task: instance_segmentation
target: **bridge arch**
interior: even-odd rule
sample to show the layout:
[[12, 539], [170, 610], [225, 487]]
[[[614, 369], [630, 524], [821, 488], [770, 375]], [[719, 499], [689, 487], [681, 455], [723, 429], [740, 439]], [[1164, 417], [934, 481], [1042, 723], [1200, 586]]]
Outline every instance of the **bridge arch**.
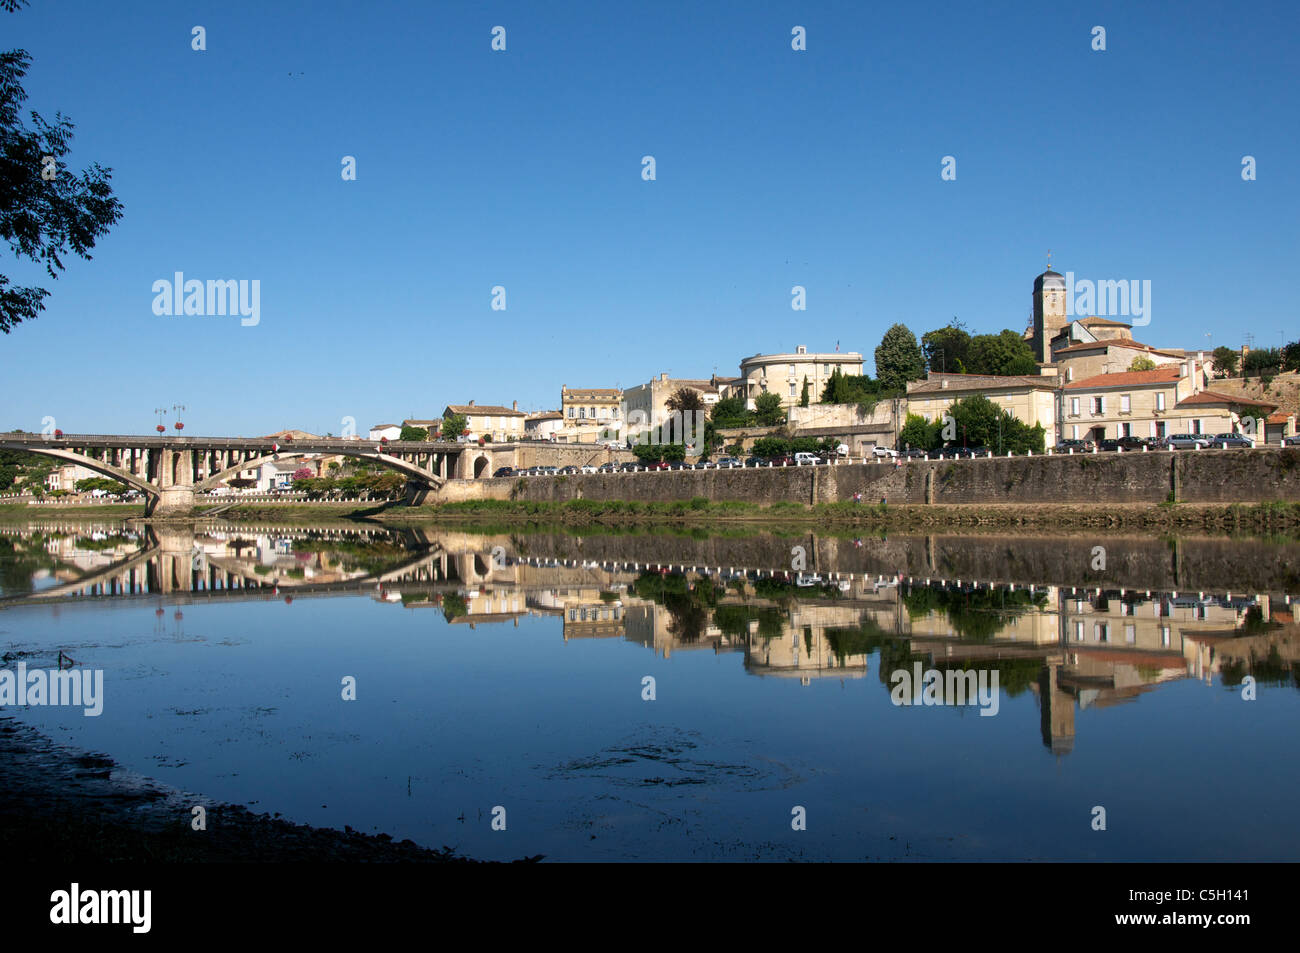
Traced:
[[241, 471], [256, 468], [279, 459], [301, 457], [308, 453], [319, 455], [342, 456], [370, 461], [403, 474], [410, 479], [440, 487], [445, 480], [412, 463], [378, 451], [368, 451], [345, 449], [332, 449], [327, 452], [317, 451], [297, 451], [291, 448], [283, 448], [275, 453], [267, 454], [242, 461], [215, 473], [196, 483], [194, 489], [198, 491], [210, 490], [217, 484], [234, 476]]
[[491, 461], [489, 457], [479, 455], [474, 458], [472, 466], [473, 466], [472, 477], [476, 479], [482, 478], [485, 471], [490, 467]]
[[10, 444], [0, 441], [0, 447], [54, 458], [64, 462], [76, 464], [125, 484], [153, 496], [160, 496], [161, 488], [134, 474], [101, 460], [71, 451], [16, 443]]

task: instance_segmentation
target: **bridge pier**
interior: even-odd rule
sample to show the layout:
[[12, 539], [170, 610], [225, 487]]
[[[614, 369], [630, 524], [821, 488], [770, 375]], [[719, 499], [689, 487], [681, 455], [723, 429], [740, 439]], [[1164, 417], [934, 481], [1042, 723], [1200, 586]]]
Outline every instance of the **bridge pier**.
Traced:
[[185, 517], [193, 515], [196, 499], [193, 485], [182, 485], [178, 484], [162, 488], [158, 496], [151, 498], [146, 510], [146, 515], [161, 517]]

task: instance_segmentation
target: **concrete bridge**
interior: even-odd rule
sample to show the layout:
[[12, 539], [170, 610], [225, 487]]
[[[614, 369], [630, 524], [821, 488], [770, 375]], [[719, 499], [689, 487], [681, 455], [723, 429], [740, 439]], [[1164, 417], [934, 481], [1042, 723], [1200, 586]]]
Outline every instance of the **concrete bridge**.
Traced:
[[244, 471], [271, 461], [308, 455], [337, 455], [365, 460], [405, 475], [409, 489], [421, 496], [444, 485], [450, 479], [475, 479], [491, 476], [495, 448], [454, 442], [389, 442], [336, 438], [291, 439], [287, 437], [233, 438], [185, 436], [87, 435], [0, 434], [0, 448], [39, 454], [84, 467], [143, 492], [147, 498], [147, 515], [189, 514], [193, 511], [196, 495]]

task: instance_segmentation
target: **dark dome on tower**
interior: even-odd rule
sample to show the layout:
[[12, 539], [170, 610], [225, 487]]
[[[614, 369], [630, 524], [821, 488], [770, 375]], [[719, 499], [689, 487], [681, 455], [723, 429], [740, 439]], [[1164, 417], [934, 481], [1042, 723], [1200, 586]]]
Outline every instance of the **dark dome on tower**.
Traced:
[[1045, 289], [1052, 289], [1065, 290], [1065, 283], [1062, 275], [1050, 269], [1036, 277], [1034, 284], [1034, 292], [1038, 292]]

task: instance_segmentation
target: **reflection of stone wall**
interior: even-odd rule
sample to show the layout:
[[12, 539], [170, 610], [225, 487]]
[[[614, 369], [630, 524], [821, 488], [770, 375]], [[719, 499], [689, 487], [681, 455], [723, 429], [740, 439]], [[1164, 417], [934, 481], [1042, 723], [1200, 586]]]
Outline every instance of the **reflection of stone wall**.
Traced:
[[[1085, 587], [1184, 590], [1300, 592], [1300, 542], [1279, 543], [1206, 537], [1172, 540], [1143, 536], [967, 534], [961, 535], [863, 537], [860, 548], [849, 538], [801, 533], [789, 536], [711, 537], [704, 539], [666, 534], [625, 536], [544, 534], [526, 536], [528, 553], [533, 556], [664, 565], [781, 570], [790, 567], [792, 546], [805, 547], [808, 571], [879, 574]], [[1106, 570], [1093, 571], [1093, 547], [1105, 544]]]

